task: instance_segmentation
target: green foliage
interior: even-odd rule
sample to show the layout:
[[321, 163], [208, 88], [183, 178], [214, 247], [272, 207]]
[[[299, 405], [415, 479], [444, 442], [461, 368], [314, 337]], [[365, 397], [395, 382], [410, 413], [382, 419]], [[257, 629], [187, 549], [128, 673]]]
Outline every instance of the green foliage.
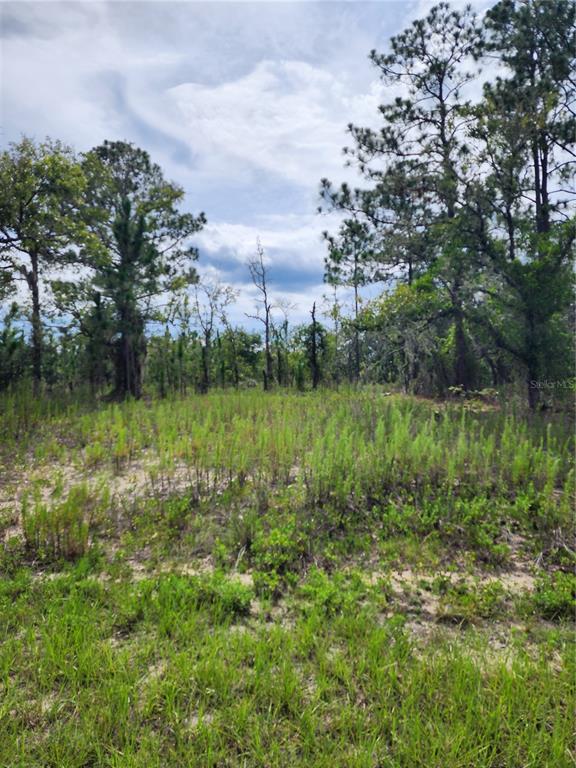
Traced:
[[[334, 187], [326, 178], [321, 183], [321, 195], [328, 206], [347, 216], [337, 238], [329, 235], [326, 279], [343, 281], [342, 266], [352, 264], [352, 273], [370, 281], [387, 280], [392, 290], [365, 311], [370, 372], [383, 380], [401, 383], [406, 390], [443, 395], [449, 386], [462, 386], [465, 390], [502, 384], [520, 372], [532, 410], [543, 400], [538, 382], [552, 375], [560, 380], [571, 372], [569, 310], [572, 297], [572, 263], [576, 230], [573, 218], [566, 216], [575, 164], [568, 162], [575, 129], [574, 102], [574, 4], [564, 0], [525, 3], [505, 0], [494, 5], [479, 23], [470, 7], [459, 12], [443, 1], [391, 39], [388, 53], [371, 52], [371, 58], [385, 83], [401, 89], [403, 95], [378, 107], [383, 123], [379, 130], [349, 125], [353, 145], [344, 150], [366, 179], [366, 188]], [[475, 76], [471, 62], [484, 60], [500, 59], [502, 68], [494, 80], [486, 82], [482, 100], [472, 105], [464, 99], [464, 88]], [[424, 279], [433, 290], [424, 301], [417, 284]], [[477, 168], [486, 169], [479, 179]]]
[[197, 254], [196, 249], [187, 244], [190, 236], [202, 228], [205, 222], [203, 213], [196, 217], [178, 210], [184, 192], [176, 185], [166, 181], [159, 166], [153, 164], [146, 152], [126, 142], [106, 142], [84, 155], [83, 168], [87, 181], [83, 212], [83, 217], [97, 245], [82, 251], [80, 262], [91, 271], [87, 282], [78, 281], [72, 286], [60, 286], [61, 309], [65, 312], [82, 312], [86, 297], [96, 293], [104, 310], [113, 316], [113, 331], [119, 335], [114, 356], [116, 393], [121, 397], [128, 395], [140, 397], [142, 390], [142, 362], [145, 350], [145, 324], [157, 317], [149, 299], [165, 292], [176, 292], [196, 281], [197, 277], [191, 265]]
[[[493, 649], [479, 630], [436, 635], [432, 644], [411, 637], [401, 617], [382, 619], [353, 575], [342, 587], [369, 602], [362, 609], [347, 599], [342, 610], [333, 591], [327, 599], [326, 575], [310, 574], [314, 589], [307, 595], [293, 625], [241, 624], [246, 596], [222, 613], [217, 607], [223, 597], [217, 577], [208, 589], [193, 578], [168, 574], [137, 584], [125, 579], [102, 582], [75, 570], [52, 579], [34, 579], [26, 572], [0, 582], [0, 665], [7, 681], [1, 721], [0, 762], [7, 767], [54, 764], [66, 768], [105, 761], [112, 753], [125, 764], [158, 768], [167, 764], [197, 766], [226, 764], [232, 755], [242, 754], [246, 766], [273, 765], [301, 768], [373, 764], [445, 766], [463, 761], [478, 768], [493, 768], [495, 749], [503, 766], [515, 766], [527, 761], [568, 768], [572, 732], [573, 656], [569, 637], [546, 632], [535, 647], [528, 645], [524, 632], [503, 651]], [[557, 661], [553, 668], [547, 663], [551, 648]]]
[[222, 574], [216, 573], [212, 575], [194, 577], [169, 575], [158, 580], [145, 583], [142, 587], [141, 596], [143, 603], [143, 618], [162, 616], [167, 630], [174, 625], [180, 615], [184, 615], [189, 611], [206, 608], [215, 621], [224, 621], [240, 617], [249, 613], [253, 593], [251, 589], [237, 581], [226, 579]]
[[296, 387], [301, 391], [305, 389], [306, 382], [311, 382], [314, 387], [315, 371], [317, 376], [316, 385], [325, 377], [329, 364], [329, 350], [326, 330], [321, 324], [314, 320], [311, 324], [298, 326], [294, 329], [291, 340], [293, 370]]
[[531, 602], [534, 610], [537, 614], [548, 620], [575, 619], [576, 613], [576, 574], [569, 572], [558, 571], [551, 574], [543, 574], [538, 578]]
[[70, 149], [60, 142], [50, 140], [37, 144], [32, 139], [24, 138], [18, 143], [14, 143], [0, 155], [0, 177], [2, 181], [0, 203], [0, 220], [2, 224], [2, 235], [0, 239], [0, 257], [13, 269], [23, 277], [28, 267], [16, 261], [15, 248], [19, 245], [25, 254], [35, 253], [42, 262], [42, 266], [55, 265], [63, 258], [68, 247], [87, 234], [77, 215], [79, 205], [86, 186], [86, 180]]
[[336, 572], [329, 574], [317, 568], [312, 568], [307, 575], [306, 580], [299, 586], [299, 593], [310, 605], [309, 611], [317, 611], [321, 614], [329, 617], [349, 613], [354, 613], [361, 610], [363, 603], [372, 590], [359, 573], [340, 573]]
[[453, 584], [449, 582], [448, 585], [436, 582], [434, 586], [441, 594], [439, 613], [440, 620], [454, 622], [470, 622], [479, 618], [486, 619], [492, 619], [505, 616], [506, 608], [506, 593], [502, 585], [497, 579], [482, 585], [469, 584], [463, 581]]
[[294, 571], [299, 569], [300, 564], [305, 552], [306, 540], [303, 531], [298, 529], [295, 517], [280, 526], [272, 528], [268, 531], [259, 531], [252, 544], [251, 551], [251, 559], [256, 570], [255, 579], [255, 584], [260, 591], [268, 592], [277, 597], [283, 586], [295, 583], [295, 576]]
[[7, 536], [0, 548], [0, 574], [5, 576], [14, 578], [25, 563], [25, 552], [20, 538], [16, 536]]
[[[571, 436], [563, 417], [541, 415], [528, 422], [490, 406], [470, 409], [456, 402], [438, 405], [368, 389], [357, 392], [287, 393], [275, 393], [263, 399], [258, 392], [212, 393], [205, 397], [169, 398], [148, 403], [107, 404], [95, 410], [71, 400], [43, 402], [4, 394], [0, 431], [9, 456], [18, 440], [21, 452], [32, 448], [37, 461], [90, 467], [90, 472], [130, 473], [132, 464], [145, 458], [143, 482], [150, 490], [167, 494], [156, 514], [171, 523], [174, 533], [187, 531], [195, 514], [194, 504], [215, 499], [225, 507], [228, 524], [224, 541], [235, 559], [243, 550], [249, 554], [257, 538], [259, 547], [269, 533], [261, 518], [272, 508], [279, 507], [278, 523], [287, 538], [296, 542], [312, 530], [346, 532], [359, 524], [381, 526], [383, 535], [439, 533], [445, 540], [474, 548], [486, 558], [495, 562], [505, 559], [505, 541], [500, 541], [501, 519], [514, 515], [522, 525], [533, 525], [544, 534], [570, 520], [568, 493], [575, 479], [570, 464]], [[186, 485], [177, 495], [170, 491], [175, 472]]]
[[86, 189], [86, 179], [71, 150], [60, 142], [48, 140], [38, 144], [28, 138], [24, 138], [18, 143], [14, 143], [0, 154], [0, 264], [11, 285], [17, 278], [26, 284], [31, 302], [30, 323], [31, 327], [32, 369], [37, 389], [43, 374], [43, 344], [41, 280], [45, 272], [60, 267], [69, 261], [73, 246], [81, 247], [93, 241], [78, 212]]
[[[385, 84], [403, 95], [380, 107], [380, 130], [350, 126], [348, 157], [366, 178], [365, 190], [322, 183], [323, 199], [342, 213], [340, 232], [328, 242], [326, 279], [353, 290], [353, 318], [344, 318], [334, 295], [332, 333], [318, 323], [292, 330], [274, 316], [262, 246], [249, 264], [265, 338], [230, 326], [224, 312], [232, 292], [206, 283], [193, 306], [183, 295], [197, 280], [190, 238], [204, 225], [205, 217], [182, 213], [183, 190], [168, 181], [146, 152], [124, 142], [106, 142], [78, 159], [60, 143], [23, 141], [0, 154], [0, 301], [13, 298], [15, 279], [25, 280], [31, 297], [31, 336], [18, 326], [21, 310], [4, 311], [0, 345], [1, 576], [0, 583], [0, 764], [7, 766], [233, 766], [348, 767], [567, 766], [572, 763], [574, 678], [573, 626], [576, 592], [573, 552], [574, 436], [566, 412], [519, 414], [505, 389], [523, 381], [532, 407], [563, 404], [545, 385], [573, 390], [570, 311], [575, 222], [565, 215], [575, 166], [567, 161], [574, 137], [574, 4], [566, 0], [500, 1], [479, 22], [469, 8], [457, 12], [443, 2], [392, 39], [387, 54], [370, 54]], [[308, 382], [341, 385], [344, 378], [402, 386], [406, 392], [450, 396], [442, 403], [386, 392], [380, 385], [307, 393]], [[486, 52], [503, 66], [474, 105], [464, 98]], [[63, 317], [58, 335], [43, 326], [47, 287]], [[508, 574], [531, 571], [540, 566], [533, 593], [522, 594]], [[378, 280], [392, 290], [363, 306], [359, 288]], [[28, 370], [54, 390], [50, 399], [27, 389]], [[113, 382], [120, 404], [95, 397]], [[83, 279], [62, 280], [62, 265], [73, 266]], [[263, 378], [267, 394], [248, 390]], [[161, 399], [140, 399], [145, 387]]]
[[0, 390], [3, 390], [19, 381], [26, 374], [29, 360], [28, 351], [22, 330], [14, 327], [14, 321], [18, 319], [19, 309], [17, 304], [13, 303], [3, 319], [3, 326], [0, 331]]
[[[30, 498], [23, 518], [31, 538], [38, 533], [45, 560], [13, 536], [0, 558], [0, 663], [5, 705], [0, 711], [0, 765], [74, 765], [105, 762], [111, 754], [140, 766], [186, 765], [225, 764], [241, 754], [247, 765], [312, 766], [381, 764], [493, 767], [495, 748], [503, 765], [564, 765], [572, 734], [573, 663], [566, 583], [556, 574], [525, 599], [505, 581], [508, 563], [494, 557], [493, 547], [514, 545], [512, 566], [516, 567], [572, 531], [573, 435], [561, 415], [536, 414], [528, 421], [505, 410], [469, 411], [457, 399], [441, 405], [368, 388], [310, 393], [234, 391], [97, 405], [68, 398], [46, 400], [9, 392], [1, 395], [2, 462], [15, 482], [25, 465], [31, 487], [42, 481], [43, 497]], [[93, 521], [85, 555], [55, 563], [52, 542], [65, 542], [66, 519], [81, 522]], [[91, 496], [67, 491], [70, 473], [87, 479]], [[551, 629], [539, 616], [566, 617]], [[2, 524], [9, 531], [19, 518], [9, 513]], [[502, 730], [503, 708], [510, 726]]]

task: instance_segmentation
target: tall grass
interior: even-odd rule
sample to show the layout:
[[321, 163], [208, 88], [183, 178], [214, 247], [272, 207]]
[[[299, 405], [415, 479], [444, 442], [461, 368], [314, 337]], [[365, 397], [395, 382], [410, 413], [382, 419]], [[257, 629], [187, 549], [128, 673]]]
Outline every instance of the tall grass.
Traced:
[[86, 484], [81, 484], [72, 488], [64, 499], [52, 504], [43, 501], [37, 492], [32, 501], [26, 494], [23, 500], [21, 510], [24, 539], [27, 547], [42, 559], [74, 558], [83, 555], [87, 551], [90, 525], [93, 509], [93, 500]]
[[[221, 494], [227, 489], [249, 487], [259, 499], [282, 492], [288, 507], [360, 511], [395, 503], [400, 497], [406, 502], [426, 503], [443, 498], [450, 509], [457, 498], [493, 497], [517, 503], [526, 497], [545, 507], [551, 520], [568, 520], [575, 476], [572, 461], [572, 435], [564, 421], [533, 418], [529, 421], [502, 411], [472, 412], [457, 404], [440, 407], [402, 396], [386, 397], [373, 390], [309, 393], [214, 392], [208, 395], [157, 401], [104, 405], [97, 410], [83, 413], [79, 406], [43, 411], [41, 426], [22, 435], [10, 415], [0, 420], [0, 431], [19, 441], [21, 453], [45, 472], [57, 472], [59, 467], [72, 466], [87, 479], [97, 471], [128, 472], [136, 461], [148, 474], [151, 485], [167, 484], [176, 471], [183, 473], [197, 498]], [[67, 521], [72, 513], [61, 505], [51, 514], [40, 505], [33, 515], [27, 514], [27, 538], [36, 541], [44, 535], [46, 550], [59, 549], [61, 522], [53, 542], [47, 538], [48, 517]], [[86, 538], [80, 525], [78, 539]]]
[[383, 397], [375, 391], [308, 394], [217, 393], [180, 399], [107, 405], [83, 415], [75, 405], [53, 413], [42, 405], [30, 423], [41, 414], [43, 428], [21, 435], [19, 420], [10, 415], [11, 400], [3, 402], [0, 432], [29, 450], [39, 459], [75, 463], [79, 466], [108, 466], [117, 470], [141, 455], [167, 469], [179, 462], [191, 466], [202, 485], [209, 478], [213, 485], [247, 477], [269, 483], [288, 482], [294, 469], [318, 497], [330, 490], [340, 495], [350, 490], [367, 493], [377, 486], [397, 485], [408, 486], [423, 483], [499, 488], [512, 488], [530, 483], [537, 489], [550, 489], [566, 481], [570, 472], [570, 427], [560, 421], [527, 421], [501, 412], [473, 413], [455, 405], [438, 410], [428, 404], [401, 397]]

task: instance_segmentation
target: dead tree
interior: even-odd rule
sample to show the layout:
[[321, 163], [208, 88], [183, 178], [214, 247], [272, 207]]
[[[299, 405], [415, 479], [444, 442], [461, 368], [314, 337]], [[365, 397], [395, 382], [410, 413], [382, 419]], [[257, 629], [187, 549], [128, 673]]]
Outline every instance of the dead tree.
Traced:
[[248, 267], [252, 281], [259, 293], [259, 298], [256, 299], [257, 309], [256, 315], [245, 315], [262, 323], [264, 327], [264, 339], [265, 367], [263, 373], [264, 390], [268, 390], [273, 382], [273, 364], [271, 350], [272, 312], [274, 308], [269, 295], [267, 279], [267, 269], [264, 260], [264, 250], [258, 238], [256, 255], [248, 261]]
[[200, 387], [201, 393], [207, 393], [211, 384], [210, 372], [213, 335], [217, 321], [226, 323], [225, 310], [236, 298], [236, 293], [231, 287], [223, 285], [217, 282], [209, 282], [195, 286], [194, 299], [192, 310], [193, 315], [201, 332], [202, 341], [201, 354], [202, 369]]

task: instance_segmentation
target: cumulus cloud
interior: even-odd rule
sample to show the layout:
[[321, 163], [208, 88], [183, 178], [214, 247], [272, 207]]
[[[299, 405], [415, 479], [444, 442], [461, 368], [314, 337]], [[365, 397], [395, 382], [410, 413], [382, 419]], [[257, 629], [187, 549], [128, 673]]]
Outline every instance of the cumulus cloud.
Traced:
[[[268, 260], [278, 265], [290, 265], [293, 269], [314, 271], [323, 263], [318, 261], [318, 246], [321, 241], [322, 220], [315, 216], [303, 217], [289, 214], [284, 216], [264, 217], [261, 226], [218, 222], [209, 223], [197, 238], [202, 248], [209, 253], [217, 253], [224, 250], [230, 253], [232, 259], [243, 264], [255, 253], [257, 240], [261, 241], [263, 247], [268, 254]], [[277, 254], [274, 258], [270, 258], [270, 254]]]
[[213, 173], [227, 176], [232, 172], [248, 171], [254, 166], [282, 177], [305, 188], [316, 185], [321, 177], [341, 172], [342, 162], [340, 151], [346, 140], [346, 120], [362, 124], [375, 121], [376, 110], [381, 97], [381, 87], [377, 81], [371, 82], [365, 92], [356, 93], [331, 73], [302, 61], [268, 61], [261, 61], [244, 77], [212, 87], [191, 83], [177, 86], [169, 92], [180, 110], [195, 148], [211, 167]]

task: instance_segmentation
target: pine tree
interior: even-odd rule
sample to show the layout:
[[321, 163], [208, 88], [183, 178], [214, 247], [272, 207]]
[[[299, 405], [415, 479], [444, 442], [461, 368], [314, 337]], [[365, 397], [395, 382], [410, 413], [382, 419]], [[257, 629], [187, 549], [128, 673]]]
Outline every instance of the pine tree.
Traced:
[[466, 140], [466, 105], [461, 91], [476, 75], [474, 61], [481, 49], [482, 36], [474, 14], [468, 8], [462, 12], [451, 10], [447, 3], [439, 3], [424, 19], [418, 20], [391, 40], [389, 54], [371, 53], [371, 59], [378, 68], [385, 84], [404, 88], [405, 94], [380, 107], [383, 125], [380, 131], [349, 125], [355, 145], [346, 150], [350, 163], [355, 164], [369, 183], [369, 188], [351, 191], [345, 184], [337, 192], [327, 180], [322, 181], [322, 196], [331, 206], [364, 218], [372, 230], [372, 249], [383, 263], [391, 266], [394, 280], [394, 265], [406, 267], [409, 282], [413, 282], [415, 266], [421, 274], [431, 269], [437, 288], [449, 297], [454, 328], [454, 381], [466, 388], [472, 384], [464, 309], [472, 265], [466, 247], [456, 247], [457, 220], [461, 209], [470, 149]]
[[155, 301], [162, 293], [177, 291], [196, 281], [197, 277], [192, 263], [197, 257], [197, 250], [189, 242], [191, 236], [199, 231], [205, 223], [204, 213], [196, 216], [178, 210], [184, 194], [181, 188], [165, 179], [159, 166], [153, 163], [146, 152], [126, 142], [106, 142], [85, 155], [84, 168], [88, 181], [85, 212], [86, 221], [99, 242], [99, 248], [84, 250], [81, 262], [91, 270], [91, 284], [113, 308], [115, 328], [115, 396], [121, 398], [128, 396], [139, 398], [142, 393], [142, 365], [146, 350], [145, 323], [159, 316]]
[[576, 219], [567, 214], [575, 171], [576, 145], [576, 81], [573, 76], [576, 59], [576, 6], [565, 0], [536, 0], [526, 3], [503, 0], [487, 12], [487, 48], [491, 56], [498, 55], [505, 69], [495, 83], [485, 85], [484, 100], [473, 113], [475, 120], [470, 133], [479, 146], [479, 161], [487, 171], [471, 196], [469, 211], [477, 247], [490, 269], [481, 287], [486, 300], [478, 304], [473, 317], [492, 334], [497, 344], [522, 364], [526, 377], [529, 407], [535, 408], [539, 402], [538, 380], [570, 371], [565, 317], [570, 307]]

